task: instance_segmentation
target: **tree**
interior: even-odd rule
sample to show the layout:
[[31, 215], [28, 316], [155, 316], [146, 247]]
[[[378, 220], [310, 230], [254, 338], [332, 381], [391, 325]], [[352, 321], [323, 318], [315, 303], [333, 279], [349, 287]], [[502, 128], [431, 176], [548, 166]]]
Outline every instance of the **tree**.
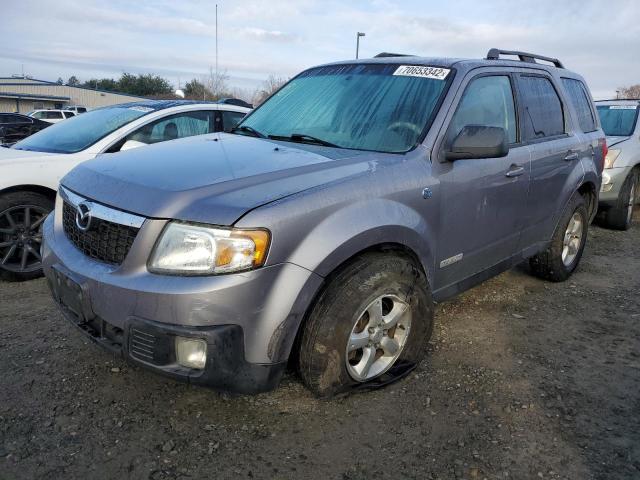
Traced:
[[117, 83], [117, 87], [120, 92], [141, 96], [147, 96], [167, 94], [173, 91], [171, 84], [165, 79], [159, 76], [150, 74], [140, 74], [136, 76], [128, 73], [123, 73], [123, 74]]
[[640, 99], [640, 84], [636, 84], [628, 87], [621, 87], [617, 90], [618, 98], [623, 99]]
[[97, 90], [112, 91], [118, 91], [118, 83], [115, 79], [104, 78], [102, 79], [91, 79], [87, 81], [82, 84], [83, 87]]
[[64, 80], [60, 77], [59, 77], [56, 82], [58, 85], [62, 85], [64, 84]]
[[254, 104], [258, 105], [265, 101], [266, 99], [282, 87], [288, 80], [282, 77], [271, 74], [263, 83], [261, 88], [257, 90], [256, 94], [254, 96]]
[[201, 82], [196, 79], [192, 79], [192, 80], [186, 83], [184, 87], [185, 98], [195, 100], [213, 99], [213, 93]]
[[77, 86], [81, 83], [80, 82], [75, 76], [72, 76], [68, 79], [67, 84], [69, 86]]

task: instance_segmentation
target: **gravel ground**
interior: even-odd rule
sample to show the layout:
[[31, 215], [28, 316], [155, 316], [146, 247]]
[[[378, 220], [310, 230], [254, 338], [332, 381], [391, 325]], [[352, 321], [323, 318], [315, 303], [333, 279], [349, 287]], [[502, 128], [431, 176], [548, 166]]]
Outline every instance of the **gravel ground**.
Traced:
[[174, 382], [130, 365], [95, 347], [57, 313], [43, 280], [0, 286], [0, 479], [197, 479], [201, 478], [390, 479], [530, 479], [628, 479], [640, 477], [640, 226], [628, 232], [612, 232], [592, 226], [580, 269], [567, 283], [550, 284], [528, 276], [524, 267], [513, 270], [437, 307], [435, 330], [427, 358], [409, 378], [381, 390], [323, 402], [312, 397], [291, 373], [276, 391], [253, 397], [235, 397]]

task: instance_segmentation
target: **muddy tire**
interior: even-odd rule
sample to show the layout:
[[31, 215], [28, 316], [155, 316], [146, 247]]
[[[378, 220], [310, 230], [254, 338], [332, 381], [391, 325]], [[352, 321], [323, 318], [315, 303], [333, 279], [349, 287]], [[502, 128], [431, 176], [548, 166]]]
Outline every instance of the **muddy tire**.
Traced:
[[603, 215], [603, 223], [606, 227], [617, 230], [627, 230], [632, 226], [633, 212], [637, 198], [639, 198], [638, 191], [638, 175], [639, 170], [635, 169], [627, 177], [621, 189], [616, 205], [606, 210]]
[[568, 279], [579, 264], [586, 243], [589, 218], [584, 197], [576, 192], [569, 202], [557, 226], [551, 241], [547, 249], [531, 258], [530, 263], [531, 273], [536, 276], [550, 281], [559, 282]]
[[304, 382], [317, 396], [328, 397], [345, 390], [350, 386], [371, 380], [383, 374], [392, 366], [401, 361], [418, 362], [424, 357], [427, 343], [432, 334], [434, 309], [430, 290], [423, 271], [409, 257], [387, 253], [368, 253], [357, 257], [331, 279], [312, 309], [305, 325], [300, 345], [298, 370]]
[[42, 224], [45, 218], [54, 209], [54, 202], [46, 196], [35, 192], [13, 192], [0, 196], [0, 280], [21, 281], [33, 279], [42, 275], [39, 250], [42, 240]]

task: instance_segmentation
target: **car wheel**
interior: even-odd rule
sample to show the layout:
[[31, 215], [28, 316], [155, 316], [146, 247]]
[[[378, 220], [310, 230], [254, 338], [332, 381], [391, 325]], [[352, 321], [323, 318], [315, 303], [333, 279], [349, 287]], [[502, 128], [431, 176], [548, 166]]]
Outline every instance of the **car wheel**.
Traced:
[[46, 196], [31, 192], [15, 192], [0, 196], [0, 276], [3, 280], [20, 281], [36, 278], [42, 274], [40, 251], [42, 240], [42, 225], [47, 215], [53, 210], [54, 202]]
[[531, 258], [530, 262], [531, 272], [538, 277], [557, 282], [567, 280], [579, 264], [586, 242], [589, 217], [586, 208], [584, 197], [576, 192], [568, 204], [557, 226], [551, 241], [547, 249]]
[[312, 309], [305, 326], [302, 336], [299, 355], [299, 372], [305, 384], [318, 396], [327, 397], [345, 390], [350, 386], [369, 381], [383, 374], [400, 361], [418, 362], [423, 358], [433, 327], [433, 304], [427, 280], [421, 269], [410, 258], [391, 254], [369, 253], [357, 257], [331, 279]]
[[638, 170], [633, 170], [624, 181], [616, 206], [608, 209], [604, 213], [604, 225], [610, 228], [618, 230], [627, 230], [632, 226], [634, 208], [638, 197]]

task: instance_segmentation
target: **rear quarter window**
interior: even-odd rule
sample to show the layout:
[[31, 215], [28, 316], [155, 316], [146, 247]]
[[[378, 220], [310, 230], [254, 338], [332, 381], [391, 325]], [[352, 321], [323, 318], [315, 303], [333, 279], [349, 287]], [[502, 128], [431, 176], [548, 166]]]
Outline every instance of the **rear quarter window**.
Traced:
[[569, 99], [577, 112], [579, 125], [583, 132], [591, 132], [597, 129], [594, 115], [589, 98], [584, 85], [581, 81], [574, 79], [566, 78], [562, 78], [562, 82]]
[[563, 135], [565, 131], [564, 124], [564, 114], [561, 101], [551, 81], [546, 76], [522, 75], [518, 78], [522, 96], [524, 113], [524, 130], [526, 139], [532, 140]]

